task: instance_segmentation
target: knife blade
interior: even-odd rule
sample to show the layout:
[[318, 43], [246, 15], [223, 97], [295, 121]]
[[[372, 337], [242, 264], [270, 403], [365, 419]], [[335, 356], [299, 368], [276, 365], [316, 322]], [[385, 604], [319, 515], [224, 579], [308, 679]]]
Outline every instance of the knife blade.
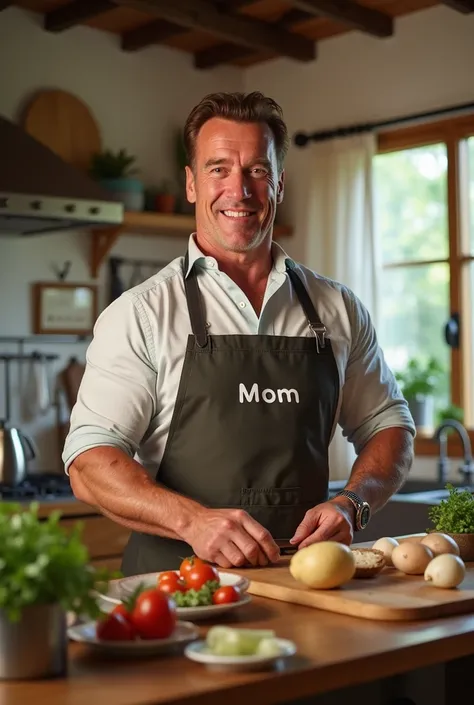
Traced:
[[276, 543], [280, 549], [280, 555], [289, 555], [294, 554], [298, 550], [298, 546], [290, 543], [290, 539], [275, 539]]

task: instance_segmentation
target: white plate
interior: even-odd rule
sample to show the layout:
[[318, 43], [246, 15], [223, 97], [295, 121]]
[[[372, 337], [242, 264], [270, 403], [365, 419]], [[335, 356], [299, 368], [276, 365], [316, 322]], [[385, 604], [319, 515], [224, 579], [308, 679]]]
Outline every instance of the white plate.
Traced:
[[216, 670], [237, 671], [260, 670], [267, 668], [276, 664], [279, 660], [293, 656], [296, 652], [296, 646], [294, 642], [286, 639], [277, 638], [276, 640], [280, 646], [281, 650], [281, 654], [272, 657], [255, 655], [256, 656], [218, 656], [209, 652], [206, 642], [203, 639], [187, 645], [184, 652], [186, 657], [194, 661], [205, 664], [209, 669]]
[[[240, 589], [242, 597], [238, 602], [216, 605], [192, 607], [177, 607], [177, 614], [179, 618], [196, 620], [210, 618], [239, 608], [249, 603], [251, 599], [246, 593], [250, 583], [248, 579], [240, 575], [231, 573], [218, 571], [221, 586], [230, 585]], [[99, 605], [103, 611], [109, 612], [124, 599], [131, 596], [140, 583], [150, 588], [158, 586], [158, 578], [161, 573], [157, 572], [129, 577], [110, 581], [107, 594], [99, 594]]]
[[96, 621], [89, 621], [68, 628], [68, 636], [71, 640], [84, 643], [91, 647], [107, 653], [130, 656], [153, 655], [163, 654], [171, 651], [176, 647], [190, 642], [199, 636], [198, 628], [190, 622], [178, 621], [172, 635], [165, 639], [149, 639], [129, 641], [106, 641], [98, 640], [96, 636]]

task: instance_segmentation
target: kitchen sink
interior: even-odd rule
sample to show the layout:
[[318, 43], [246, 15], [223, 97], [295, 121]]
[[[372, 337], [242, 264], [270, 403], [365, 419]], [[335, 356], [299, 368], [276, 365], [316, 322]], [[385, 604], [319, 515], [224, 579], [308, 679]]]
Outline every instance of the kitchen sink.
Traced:
[[[423, 493], [428, 492], [443, 491], [448, 496], [448, 491], [445, 489], [447, 482], [443, 482], [441, 483], [436, 480], [413, 479], [409, 479], [402, 488], [397, 491], [397, 494], [409, 494], [423, 492]], [[455, 487], [461, 488], [466, 486], [465, 484], [456, 482], [449, 482]]]

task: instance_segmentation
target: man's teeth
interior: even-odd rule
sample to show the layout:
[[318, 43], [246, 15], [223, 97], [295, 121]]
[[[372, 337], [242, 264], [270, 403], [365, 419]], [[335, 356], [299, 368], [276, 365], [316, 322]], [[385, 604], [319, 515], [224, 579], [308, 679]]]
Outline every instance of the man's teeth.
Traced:
[[230, 217], [240, 218], [238, 217], [247, 217], [253, 214], [249, 211], [238, 211], [226, 210], [222, 212], [227, 216]]

